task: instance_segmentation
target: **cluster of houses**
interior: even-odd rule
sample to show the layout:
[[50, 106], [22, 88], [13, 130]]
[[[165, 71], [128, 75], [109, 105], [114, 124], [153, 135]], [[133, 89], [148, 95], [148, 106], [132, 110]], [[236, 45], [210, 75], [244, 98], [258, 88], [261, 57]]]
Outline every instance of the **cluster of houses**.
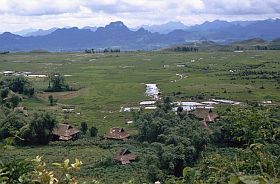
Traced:
[[[156, 102], [161, 99], [161, 94], [157, 84], [145, 84], [146, 86], [146, 96], [150, 97], [151, 99], [152, 100], [144, 101], [140, 102], [138, 107], [121, 107], [120, 112], [129, 112], [133, 110], [140, 110], [140, 108], [147, 110], [152, 110], [157, 109]], [[198, 108], [210, 109], [214, 109], [214, 105], [223, 104], [234, 105], [238, 105], [241, 103], [230, 100], [216, 99], [211, 99], [211, 101], [197, 102], [174, 102], [175, 107], [172, 110], [176, 112], [179, 107], [183, 108], [184, 111], [192, 111]], [[179, 76], [181, 75], [179, 74], [175, 74]]]
[[3, 74], [5, 76], [22, 76], [30, 78], [44, 78], [49, 77], [45, 74], [37, 74], [30, 72], [24, 72], [8, 71], [4, 71], [0, 73]]
[[[66, 141], [78, 139], [79, 135], [80, 135], [80, 131], [72, 126], [67, 124], [59, 124], [53, 131], [53, 140], [56, 141]], [[207, 126], [207, 124], [215, 121], [219, 117], [217, 113], [213, 112], [211, 108], [196, 108], [189, 113], [193, 115]], [[129, 139], [130, 135], [130, 134], [126, 132], [124, 128], [116, 127], [114, 127], [104, 134], [104, 139], [107, 140], [116, 140], [125, 141]], [[129, 164], [137, 158], [138, 157], [127, 149], [122, 148], [122, 149], [113, 156], [113, 159], [123, 165]]]
[[[0, 73], [1, 74], [5, 76], [23, 76], [29, 78], [46, 78], [49, 76], [46, 74], [41, 73], [39, 74], [40, 73], [25, 72], [11, 71], [10, 70], [1, 72]], [[64, 75], [64, 77], [70, 77], [73, 75]]]
[[[75, 140], [79, 138], [80, 134], [80, 130], [79, 130], [68, 124], [60, 124], [52, 131], [53, 137], [53, 141], [64, 141]], [[122, 148], [121, 150], [116, 153], [113, 157], [113, 159], [123, 165], [129, 164], [130, 163], [136, 159], [137, 157], [136, 155], [132, 153], [127, 149]], [[109, 130], [104, 136], [105, 139], [117, 140], [121, 140], [123, 141], [127, 140], [131, 136], [122, 128], [114, 127]]]
[[142, 108], [146, 110], [153, 110], [157, 108], [156, 103], [156, 101], [161, 99], [160, 95], [161, 95], [160, 91], [157, 85], [158, 84], [145, 84], [146, 86], [146, 93], [145, 91], [146, 96], [150, 97], [153, 100], [144, 101], [140, 102], [138, 107], [121, 107], [120, 112], [129, 112], [133, 110], [140, 110], [140, 108]]
[[[179, 109], [193, 115], [204, 124], [206, 128], [208, 128], [207, 124], [216, 121], [219, 117], [217, 113], [213, 112], [214, 105], [221, 104], [227, 104], [236, 105], [241, 103], [228, 100], [224, 100], [212, 99], [211, 101], [199, 102], [174, 102], [175, 107], [173, 109], [174, 112], [178, 112]], [[139, 103], [140, 107], [136, 107], [126, 108], [122, 107], [120, 112], [125, 112], [133, 110], [140, 110], [140, 108], [152, 110], [157, 108], [156, 104], [160, 97], [160, 93], [158, 88], [156, 84], [146, 84], [146, 95], [153, 99], [148, 101], [143, 101]], [[74, 140], [78, 139], [80, 135], [80, 131], [74, 127], [68, 124], [59, 124], [52, 132], [54, 141], [65, 141]], [[118, 127], [114, 127], [104, 134], [104, 139], [117, 140], [125, 141], [129, 139], [130, 135], [122, 128]], [[121, 148], [113, 157], [113, 159], [123, 165], [128, 164], [136, 160], [137, 156], [131, 152], [127, 149]], [[61, 106], [63, 112], [73, 112], [76, 106], [68, 105]], [[18, 107], [13, 110], [22, 113], [26, 116], [29, 116], [26, 108], [22, 107]], [[14, 73], [12, 71], [8, 71], [3, 75], [13, 75]]]

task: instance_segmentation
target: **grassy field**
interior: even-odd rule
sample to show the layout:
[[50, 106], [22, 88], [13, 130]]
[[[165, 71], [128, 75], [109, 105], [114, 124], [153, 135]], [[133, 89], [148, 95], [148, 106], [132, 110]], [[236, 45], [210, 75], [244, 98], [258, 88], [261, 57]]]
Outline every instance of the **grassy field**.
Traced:
[[[75, 112], [80, 112], [81, 116], [74, 113], [64, 114], [59, 106], [48, 106], [48, 98], [50, 94], [42, 91], [48, 87], [48, 79], [31, 79], [37, 91], [35, 98], [23, 100], [22, 105], [28, 108], [29, 112], [49, 110], [57, 116], [60, 122], [67, 122], [78, 127], [82, 121], [88, 122], [89, 126], [94, 125], [99, 129], [99, 135], [103, 135], [109, 128], [118, 126], [125, 127], [131, 135], [137, 133], [133, 125], [126, 125], [127, 121], [132, 119], [131, 113], [119, 112], [121, 107], [137, 106], [141, 100], [150, 100], [145, 94], [145, 83], [157, 83], [164, 96], [170, 96], [175, 100], [207, 100], [213, 98], [229, 99], [244, 102], [259, 102], [270, 99], [275, 104], [280, 104], [280, 84], [276, 80], [280, 71], [280, 53], [276, 51], [249, 51], [243, 53], [223, 52], [174, 53], [166, 52], [132, 52], [112, 54], [57, 53], [20, 53], [0, 55], [0, 71], [10, 70], [31, 72], [39, 74], [58, 73], [71, 76], [65, 77], [68, 84], [80, 90], [71, 92], [51, 93], [54, 97], [58, 99], [58, 103], [76, 106]], [[80, 140], [75, 143], [53, 143], [48, 147], [22, 148], [0, 153], [4, 157], [33, 157], [43, 154], [47, 161], [60, 161], [64, 159], [77, 157], [85, 162], [84, 170], [89, 176], [93, 176], [105, 181], [121, 173], [121, 177], [129, 177], [142, 178], [147, 174], [145, 168], [141, 168], [139, 162], [124, 167], [116, 165], [111, 169], [112, 173], [106, 176], [106, 168], [99, 168], [104, 170], [104, 175], [95, 176], [93, 165], [112, 154], [117, 148], [113, 143], [106, 149], [84, 140]], [[149, 155], [149, 150], [136, 145], [131, 147], [132, 150], [144, 155]], [[244, 72], [252, 72], [244, 77]], [[176, 74], [184, 75], [182, 79]], [[186, 65], [180, 68], [176, 65]]]

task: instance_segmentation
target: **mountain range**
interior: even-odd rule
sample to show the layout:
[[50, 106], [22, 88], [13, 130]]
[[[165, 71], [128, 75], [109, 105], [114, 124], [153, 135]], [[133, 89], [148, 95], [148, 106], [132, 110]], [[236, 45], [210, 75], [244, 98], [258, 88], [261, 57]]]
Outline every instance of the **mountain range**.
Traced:
[[[218, 43], [211, 41], [206, 41], [204, 40], [191, 43], [183, 44], [173, 45], [169, 47], [160, 49], [162, 51], [169, 51], [186, 52], [187, 47], [188, 48], [195, 48], [199, 50], [200, 51], [237, 51], [235, 52], [241, 51], [241, 52], [245, 50], [280, 50], [280, 39], [275, 39], [271, 41], [267, 41], [259, 38], [255, 38], [251, 39], [245, 40], [229, 43], [230, 44], [224, 44]], [[185, 48], [185, 50], [182, 49]]]
[[27, 33], [23, 36], [7, 32], [0, 35], [0, 50], [19, 51], [27, 51], [40, 49], [52, 51], [79, 51], [88, 48], [95, 48], [116, 47], [122, 50], [147, 50], [156, 49], [169, 46], [169, 45], [182, 44], [203, 40], [207, 40], [222, 43], [227, 43], [246, 39], [259, 38], [267, 40], [272, 40], [280, 37], [280, 19], [267, 19], [269, 20], [253, 21], [248, 21], [230, 22], [217, 20], [212, 22], [206, 22], [202, 24], [188, 27], [179, 22], [171, 22], [161, 25], [147, 26], [143, 26], [140, 28], [134, 29], [128, 28], [122, 21], [113, 22], [104, 27], [100, 27], [88, 26], [80, 29], [76, 27], [68, 28], [53, 28], [49, 30], [37, 30], [31, 33]]

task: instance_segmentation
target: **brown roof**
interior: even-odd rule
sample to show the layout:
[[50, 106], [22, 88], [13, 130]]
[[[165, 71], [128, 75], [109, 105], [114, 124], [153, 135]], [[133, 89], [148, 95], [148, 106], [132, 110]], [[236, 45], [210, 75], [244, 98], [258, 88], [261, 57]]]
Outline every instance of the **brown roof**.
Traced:
[[126, 140], [127, 140], [130, 135], [122, 128], [111, 128], [110, 131], [105, 134], [104, 137], [108, 139]]
[[64, 141], [70, 140], [74, 138], [74, 136], [78, 135], [80, 132], [80, 131], [74, 128], [70, 125], [66, 124], [59, 124], [53, 131], [53, 135], [55, 135], [59, 137], [59, 140], [66, 140]]
[[136, 155], [132, 153], [127, 149], [122, 148], [113, 158], [114, 160], [119, 162], [123, 165], [129, 164], [130, 162], [135, 160], [137, 156]]
[[191, 114], [194, 114], [196, 118], [203, 120], [206, 122], [213, 122], [219, 117], [217, 113], [214, 112], [210, 109], [200, 108], [198, 108], [194, 110]]

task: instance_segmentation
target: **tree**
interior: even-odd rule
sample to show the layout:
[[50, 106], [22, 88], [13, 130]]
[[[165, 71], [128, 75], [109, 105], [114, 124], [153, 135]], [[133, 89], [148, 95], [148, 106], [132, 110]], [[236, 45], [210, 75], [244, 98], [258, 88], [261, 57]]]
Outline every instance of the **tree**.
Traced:
[[88, 126], [86, 122], [82, 122], [81, 125], [80, 129], [84, 135], [86, 134], [88, 130]]
[[49, 95], [48, 99], [49, 101], [50, 106], [53, 106], [54, 104], [54, 99], [52, 95]]
[[92, 126], [89, 131], [90, 131], [90, 136], [92, 137], [96, 137], [98, 133], [98, 129], [94, 126]]
[[20, 76], [19, 77], [15, 77], [11, 79], [8, 80], [8, 82], [7, 87], [11, 89], [13, 92], [26, 95], [29, 97], [33, 96], [35, 92], [34, 88], [32, 86], [30, 81], [24, 77]]
[[28, 88], [31, 84], [25, 77], [19, 76], [21, 77], [16, 77], [11, 79], [9, 82], [9, 84], [8, 84], [10, 89], [14, 92], [16, 92], [22, 94], [23, 94], [25, 88]]
[[21, 100], [21, 98], [20, 97], [16, 95], [12, 95], [12, 96], [9, 100], [11, 107], [12, 108], [13, 108], [17, 107], [19, 103]]
[[56, 125], [57, 125], [57, 121], [53, 116], [46, 112], [42, 112], [44, 113], [35, 113], [30, 122], [21, 132], [21, 136], [24, 140], [25, 143], [30, 144], [35, 144], [44, 145], [48, 144], [52, 137], [52, 132]]
[[55, 92], [59, 92], [68, 90], [69, 86], [67, 88], [67, 85], [65, 83], [65, 79], [62, 75], [58, 74], [54, 74], [50, 76], [49, 80], [49, 84], [48, 91]]
[[85, 49], [85, 53], [91, 53], [91, 50], [89, 49]]
[[180, 106], [177, 108], [177, 113], [182, 113], [184, 109], [182, 108], [184, 107]]
[[214, 134], [218, 142], [225, 143], [231, 146], [245, 146], [254, 143], [258, 143], [275, 142], [276, 131], [275, 130], [277, 126], [280, 126], [269, 117], [269, 110], [265, 110], [255, 107], [249, 107], [245, 109], [243, 108], [236, 108], [232, 107], [224, 116], [223, 114], [223, 120], [216, 124], [219, 128]]
[[158, 168], [163, 171], [167, 173], [172, 173], [176, 176], [182, 176], [183, 169], [186, 165], [190, 166], [194, 165], [199, 156], [200, 152], [204, 150], [205, 146], [210, 140], [210, 136], [208, 131], [202, 127], [202, 126], [197, 120], [193, 119], [186, 114], [182, 113], [175, 115], [175, 113], [171, 111], [172, 107], [171, 98], [164, 98], [163, 104], [158, 104], [159, 109], [153, 112], [149, 113], [142, 113], [135, 117], [136, 121], [136, 124], [139, 129], [139, 135], [138, 139], [143, 142], [143, 141], [147, 141], [151, 143], [156, 147], [158, 160]]
[[1, 89], [0, 93], [1, 97], [2, 100], [6, 98], [7, 96], [8, 98], [9, 90], [8, 88], [3, 88], [5, 89]]
[[163, 103], [159, 103], [158, 106], [160, 108], [166, 112], [170, 111], [174, 106], [172, 103], [172, 102], [171, 98], [167, 96], [168, 97], [164, 97], [163, 99]]
[[13, 79], [12, 79], [10, 84], [10, 88], [13, 92], [17, 92], [21, 94], [22, 94], [24, 90], [24, 86], [29, 82], [23, 77], [17, 77]]
[[14, 136], [18, 134], [21, 128], [26, 124], [24, 119], [19, 115], [14, 113], [10, 113], [9, 115], [0, 120], [0, 140], [2, 140], [8, 137]]
[[31, 87], [27, 88], [25, 88], [23, 94], [29, 96], [27, 97], [32, 97], [35, 93], [35, 89]]

